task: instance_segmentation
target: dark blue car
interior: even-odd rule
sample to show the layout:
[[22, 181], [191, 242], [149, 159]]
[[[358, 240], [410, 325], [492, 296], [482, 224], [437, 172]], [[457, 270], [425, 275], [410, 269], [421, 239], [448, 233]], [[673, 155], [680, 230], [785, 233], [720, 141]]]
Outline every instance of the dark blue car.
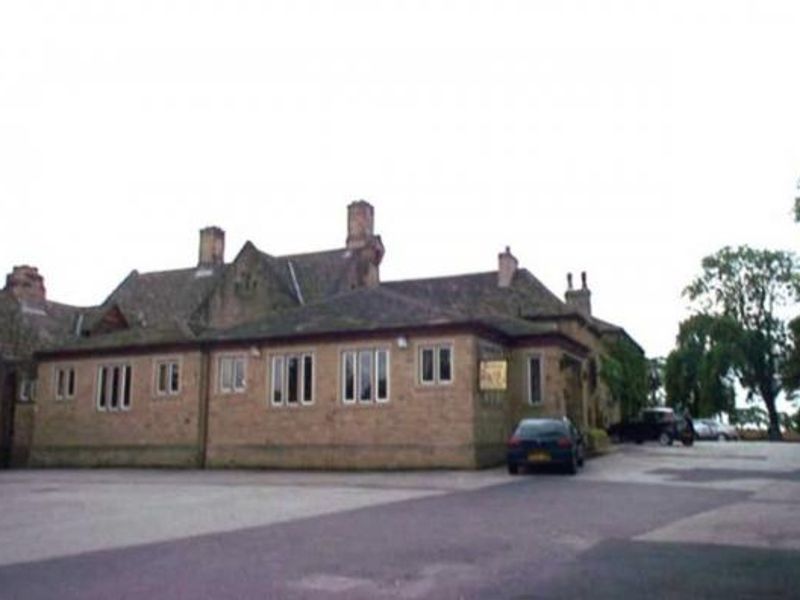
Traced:
[[508, 442], [507, 455], [507, 466], [510, 474], [517, 474], [521, 468], [549, 466], [553, 465], [561, 467], [571, 474], [576, 474], [584, 461], [584, 442], [581, 434], [568, 419], [522, 419]]

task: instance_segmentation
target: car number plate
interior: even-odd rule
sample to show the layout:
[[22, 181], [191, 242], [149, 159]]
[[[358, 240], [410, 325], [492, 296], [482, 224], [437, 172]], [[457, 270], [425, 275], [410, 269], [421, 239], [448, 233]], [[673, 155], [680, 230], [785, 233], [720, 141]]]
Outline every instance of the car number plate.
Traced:
[[528, 460], [531, 462], [546, 462], [550, 461], [550, 457], [549, 453], [545, 452], [532, 452], [528, 454]]

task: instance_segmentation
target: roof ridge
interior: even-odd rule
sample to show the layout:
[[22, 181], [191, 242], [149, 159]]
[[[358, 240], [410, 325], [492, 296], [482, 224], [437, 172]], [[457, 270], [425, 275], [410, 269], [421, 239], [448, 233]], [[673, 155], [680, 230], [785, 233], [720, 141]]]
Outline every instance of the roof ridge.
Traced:
[[280, 259], [284, 259], [288, 260], [310, 256], [328, 254], [344, 253], [350, 250], [346, 247], [342, 247], [333, 249], [316, 251], [303, 252], [291, 254], [279, 255], [273, 258]]
[[102, 308], [125, 286], [128, 281], [133, 279], [139, 276], [139, 270], [133, 269], [126, 275], [108, 295], [98, 306], [98, 308]]
[[419, 278], [414, 278], [395, 280], [383, 282], [381, 285], [389, 284], [414, 283], [429, 282], [456, 279], [462, 279], [471, 277], [486, 276], [496, 274], [496, 271], [482, 271], [480, 272], [464, 273], [452, 275], [439, 276]]

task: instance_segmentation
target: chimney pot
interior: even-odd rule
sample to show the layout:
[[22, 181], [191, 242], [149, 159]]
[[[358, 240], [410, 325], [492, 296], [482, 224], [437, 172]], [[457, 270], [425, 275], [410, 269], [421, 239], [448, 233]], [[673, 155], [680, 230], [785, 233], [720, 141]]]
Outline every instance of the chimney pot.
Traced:
[[568, 272], [568, 288], [565, 294], [565, 300], [568, 305], [576, 309], [581, 313], [587, 316], [591, 316], [591, 293], [588, 288], [586, 272], [584, 270], [581, 274], [581, 278], [582, 288], [577, 290], [573, 289], [572, 274]]
[[210, 226], [200, 230], [198, 267], [211, 267], [224, 264], [224, 257], [225, 235], [224, 230], [216, 226]]

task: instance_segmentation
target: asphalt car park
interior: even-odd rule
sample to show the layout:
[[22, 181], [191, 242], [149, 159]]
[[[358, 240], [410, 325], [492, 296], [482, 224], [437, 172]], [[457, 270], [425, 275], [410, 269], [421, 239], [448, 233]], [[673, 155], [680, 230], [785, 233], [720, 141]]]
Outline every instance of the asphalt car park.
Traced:
[[0, 473], [0, 597], [7, 598], [449, 598], [618, 598], [633, 594], [656, 598], [790, 598], [800, 587], [800, 525], [796, 517], [800, 504], [800, 445], [740, 442], [736, 444], [699, 444], [692, 447], [624, 444], [605, 457], [589, 460], [578, 478], [546, 473], [514, 478], [502, 468], [473, 472], [328, 473], [233, 471], [8, 471]]

